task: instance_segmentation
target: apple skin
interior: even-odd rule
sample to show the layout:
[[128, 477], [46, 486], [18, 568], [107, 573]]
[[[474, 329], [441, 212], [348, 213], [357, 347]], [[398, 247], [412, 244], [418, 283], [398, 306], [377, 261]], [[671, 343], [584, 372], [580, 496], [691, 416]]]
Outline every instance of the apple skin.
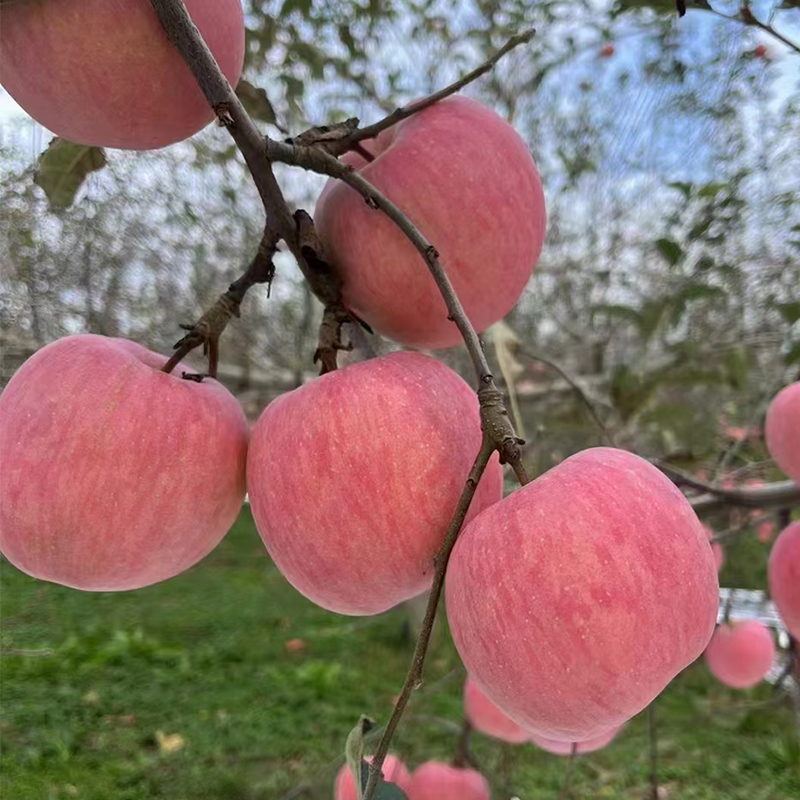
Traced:
[[494, 738], [513, 744], [519, 744], [530, 740], [530, 732], [512, 720], [489, 699], [469, 676], [465, 682], [464, 693], [464, 710], [466, 718], [475, 729]]
[[477, 770], [453, 767], [443, 763], [431, 761], [421, 765], [413, 772], [407, 792], [408, 800], [490, 800], [490, 788], [485, 778]]
[[[411, 778], [411, 774], [403, 762], [397, 757], [388, 753], [384, 760], [381, 771], [386, 781], [396, 784], [407, 793]], [[334, 792], [334, 800], [358, 800], [355, 783], [352, 773], [347, 764], [344, 764], [337, 775]], [[365, 760], [370, 764], [372, 760], [372, 756], [366, 756]]]
[[719, 625], [705, 652], [705, 660], [712, 674], [723, 683], [734, 688], [748, 688], [762, 681], [772, 665], [775, 654], [775, 644], [768, 628], [756, 620], [748, 620]]
[[[624, 725], [623, 726], [615, 727], [603, 734], [594, 738], [577, 743], [576, 754], [582, 754], [592, 752], [605, 747], [615, 738]], [[555, 755], [571, 756], [573, 743], [554, 740], [534, 735], [531, 735], [529, 740], [538, 747]]]
[[800, 380], [782, 389], [773, 399], [767, 411], [765, 426], [765, 435], [767, 447], [772, 457], [780, 468], [796, 483], [800, 484]]
[[[546, 213], [541, 180], [528, 148], [510, 124], [492, 110], [465, 97], [451, 97], [410, 117], [363, 144], [375, 158], [370, 164], [352, 152], [341, 160], [353, 166], [406, 214], [439, 252], [442, 263], [471, 322], [480, 333], [507, 314], [516, 303], [539, 256], [545, 235]], [[372, 210], [358, 193], [341, 182], [330, 179], [317, 202], [315, 216], [316, 229], [343, 281], [343, 297], [346, 305], [379, 332], [403, 344], [425, 348], [450, 347], [462, 341], [421, 255], [384, 213]]]
[[14, 566], [34, 577], [83, 590], [108, 591], [135, 589], [174, 577], [202, 559], [219, 543], [237, 517], [244, 499], [248, 425], [237, 401], [222, 385], [209, 378], [200, 383], [180, 379], [181, 364], [170, 376], [159, 370], [167, 359], [130, 341], [91, 335], [65, 337], [41, 349], [22, 365], [0, 397], [0, 550]]
[[783, 621], [792, 637], [800, 641], [800, 520], [791, 524], [781, 532], [771, 549], [768, 567], [768, 578], [770, 594]]
[[568, 742], [589, 740], [619, 725], [646, 707], [673, 677], [702, 653], [714, 630], [718, 605], [718, 583], [714, 558], [703, 527], [683, 495], [659, 470], [638, 456], [608, 447], [581, 451], [477, 516], [462, 532], [451, 556], [445, 588], [447, 612], [455, 644], [471, 676], [496, 705], [535, 735]]
[[[189, 69], [163, 31], [149, 0], [21, 0], [3, 5], [0, 32], [0, 80], [3, 86], [31, 117], [58, 136], [83, 144], [137, 150], [158, 148], [188, 138], [209, 123], [215, 116]], [[240, 76], [244, 57], [244, 22], [240, 0], [185, 0], [186, 7], [229, 81], [235, 86]]]
[[[288, 581], [310, 600], [326, 609], [352, 615], [377, 614], [424, 591], [432, 584], [434, 555], [440, 547], [482, 440], [477, 396], [458, 375], [442, 363], [418, 353], [400, 352], [348, 366], [319, 378], [274, 400], [265, 410], [254, 427], [248, 457], [247, 474], [248, 492], [255, 523], [270, 555]], [[471, 516], [502, 498], [502, 471], [495, 455], [475, 493], [469, 512]]]

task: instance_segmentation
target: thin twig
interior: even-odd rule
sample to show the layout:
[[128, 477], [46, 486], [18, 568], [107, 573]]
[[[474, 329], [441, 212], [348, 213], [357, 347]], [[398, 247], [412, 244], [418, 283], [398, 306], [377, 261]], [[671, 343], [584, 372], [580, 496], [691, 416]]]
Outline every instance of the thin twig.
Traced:
[[616, 444], [613, 436], [601, 418], [594, 405], [580, 386], [575, 379], [570, 376], [559, 364], [551, 360], [533, 352], [522, 346], [518, 351], [521, 355], [530, 360], [542, 363], [555, 371], [569, 384], [586, 407], [595, 423], [610, 446], [615, 447]]
[[218, 362], [218, 342], [231, 319], [239, 316], [239, 309], [246, 293], [253, 285], [264, 283], [271, 284], [275, 273], [273, 258], [276, 251], [279, 238], [278, 231], [267, 225], [257, 252], [245, 272], [230, 285], [226, 293], [220, 296], [213, 306], [204, 313], [195, 324], [180, 326], [189, 332], [174, 345], [175, 352], [162, 368], [163, 372], [170, 373], [185, 356], [194, 349], [202, 345], [208, 358], [208, 376], [216, 378]]
[[454, 766], [462, 768], [468, 766], [480, 771], [479, 767], [472, 754], [470, 747], [471, 736], [473, 729], [472, 725], [465, 715], [460, 731], [457, 747], [456, 756], [453, 762]]
[[469, 84], [488, 72], [509, 52], [519, 46], [531, 42], [536, 32], [534, 28], [511, 37], [497, 52], [478, 67], [446, 87], [421, 100], [395, 110], [383, 119], [373, 124], [356, 130], [327, 149], [334, 155], [340, 155], [349, 150], [356, 150], [359, 142], [376, 137], [383, 131], [405, 119], [456, 93]]
[[431, 591], [425, 615], [409, 669], [403, 686], [370, 765], [369, 778], [365, 789], [364, 800], [372, 800], [375, 793], [383, 762], [388, 751], [389, 744], [402, 716], [404, 710], [413, 692], [421, 686], [424, 662], [443, 586], [446, 569], [453, 548], [479, 481], [495, 449], [493, 443], [485, 434], [479, 451], [459, 500], [445, 539], [434, 560], [435, 570]]
[[577, 750], [578, 744], [574, 741], [571, 746], [567, 761], [565, 778], [559, 796], [559, 800], [565, 800], [570, 797], [572, 777], [575, 763], [577, 759]]
[[733, 16], [728, 16], [713, 8], [704, 0], [695, 0], [695, 6], [701, 10], [707, 11], [721, 18], [732, 22], [736, 22], [762, 30], [795, 52], [800, 54], [800, 44], [795, 43], [773, 28], [770, 24], [766, 24], [758, 20], [752, 13], [748, 5], [743, 5], [737, 15]]

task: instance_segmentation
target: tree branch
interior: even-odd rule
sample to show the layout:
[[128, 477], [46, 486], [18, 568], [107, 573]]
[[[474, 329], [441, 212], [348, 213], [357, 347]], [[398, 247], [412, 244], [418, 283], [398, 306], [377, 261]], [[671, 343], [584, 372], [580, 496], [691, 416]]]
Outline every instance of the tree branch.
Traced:
[[[399, 209], [350, 167], [341, 164], [324, 149], [330, 143], [310, 144], [281, 143], [262, 137], [228, 83], [190, 18], [182, 0], [150, 0], [167, 34], [190, 68], [221, 123], [227, 128], [243, 155], [261, 196], [270, 225], [287, 244], [310, 284], [321, 275], [330, 279], [322, 282], [325, 306], [340, 303], [338, 282], [318, 244], [310, 217], [302, 211], [292, 215], [272, 170], [272, 161], [281, 161], [341, 179], [361, 193], [372, 208], [382, 210], [415, 246], [425, 261], [444, 299], [449, 315], [463, 336], [477, 375], [483, 435], [481, 448], [471, 470], [442, 546], [434, 561], [435, 571], [430, 597], [409, 673], [371, 764], [364, 800], [370, 800], [374, 795], [389, 744], [411, 694], [419, 685], [449, 557], [480, 479], [494, 451], [498, 450], [502, 461], [511, 463], [521, 483], [529, 480], [521, 460], [520, 444], [504, 406], [502, 393], [496, 388], [478, 336], [467, 316], [439, 259], [438, 253]], [[505, 52], [534, 35], [531, 31], [513, 39], [492, 59], [483, 71], [490, 68]], [[343, 138], [337, 132], [332, 141]]]
[[180, 326], [189, 332], [174, 345], [175, 352], [161, 370], [169, 374], [187, 354], [200, 345], [209, 359], [208, 376], [216, 378], [218, 362], [218, 342], [227, 325], [234, 316], [238, 317], [241, 303], [247, 291], [254, 285], [260, 283], [270, 284], [275, 274], [273, 258], [276, 251], [279, 237], [278, 233], [268, 225], [265, 230], [256, 255], [240, 278], [230, 285], [226, 293], [220, 296], [214, 305], [200, 317], [196, 324]]
[[392, 714], [374, 753], [364, 794], [364, 800], [372, 800], [381, 774], [381, 769], [392, 738], [412, 693], [421, 686], [423, 667], [444, 582], [447, 564], [481, 477], [496, 448], [485, 432], [482, 443], [463, 489], [444, 541], [434, 560], [435, 570], [427, 608], [408, 673]]
[[190, 69], [221, 124], [226, 127], [242, 154], [255, 182], [271, 224], [294, 252], [297, 239], [296, 231], [291, 212], [275, 177], [264, 146], [264, 139], [249, 116], [219, 67], [211, 52], [190, 17], [182, 0], [150, 0], [167, 35]]
[[508, 53], [520, 45], [530, 42], [536, 33], [535, 29], [530, 29], [513, 36], [492, 56], [482, 64], [453, 83], [421, 100], [397, 109], [383, 119], [371, 125], [356, 130], [338, 141], [333, 146], [325, 148], [333, 155], [340, 155], [350, 150], [356, 149], [361, 141], [374, 138], [387, 129], [440, 101], [456, 93], [469, 84], [488, 72]]
[[738, 14], [733, 16], [728, 16], [713, 8], [708, 4], [707, 0], [695, 0], [695, 6], [701, 10], [707, 11], [726, 20], [739, 23], [760, 29], [796, 52], [800, 54], [800, 44], [796, 43], [792, 41], [776, 30], [769, 24], [763, 23], [755, 18], [747, 4], [742, 5]]

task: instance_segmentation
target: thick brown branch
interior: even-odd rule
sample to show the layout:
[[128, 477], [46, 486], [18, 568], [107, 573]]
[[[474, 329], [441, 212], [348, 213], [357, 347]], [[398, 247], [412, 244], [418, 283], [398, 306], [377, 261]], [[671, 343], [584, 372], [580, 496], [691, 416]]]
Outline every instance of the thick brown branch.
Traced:
[[704, 514], [730, 506], [764, 509], [769, 508], [780, 508], [800, 505], [800, 486], [790, 481], [781, 481], [758, 487], [743, 487], [733, 490], [725, 490], [712, 487], [707, 487], [710, 491], [697, 497], [689, 498], [689, 502], [698, 514]]
[[242, 153], [260, 194], [270, 223], [294, 252], [296, 242], [295, 227], [290, 210], [275, 177], [264, 147], [264, 139], [249, 116], [219, 67], [215, 59], [190, 17], [182, 0], [150, 0], [166, 33], [192, 72], [197, 82], [222, 125], [227, 129]]
[[446, 537], [434, 560], [435, 570], [431, 591], [422, 627], [402, 690], [395, 704], [394, 710], [374, 754], [370, 767], [370, 772], [364, 795], [364, 800], [372, 800], [375, 792], [384, 759], [387, 753], [390, 742], [412, 693], [421, 686], [424, 662], [444, 582], [447, 565], [452, 551], [481, 477], [495, 449], [494, 444], [485, 433], [484, 438], [478, 455], [470, 471], [468, 479], [459, 499], [457, 507], [448, 529]]

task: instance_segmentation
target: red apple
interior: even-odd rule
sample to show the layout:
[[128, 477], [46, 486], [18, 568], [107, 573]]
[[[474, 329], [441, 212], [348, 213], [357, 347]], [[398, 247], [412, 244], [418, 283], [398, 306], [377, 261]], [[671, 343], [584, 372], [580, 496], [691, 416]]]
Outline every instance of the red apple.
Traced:
[[796, 483], [800, 483], [800, 380], [786, 387], [774, 397], [767, 411], [765, 427], [765, 434], [768, 450], [779, 467]]
[[729, 623], [723, 623], [718, 627], [705, 652], [705, 660], [710, 670], [722, 683], [735, 688], [748, 688], [763, 680], [770, 669], [775, 655], [775, 646], [769, 629], [759, 622], [754, 620]]
[[795, 639], [800, 640], [800, 521], [796, 521], [783, 530], [772, 547], [769, 560], [768, 575], [770, 594], [785, 625], [790, 633]]
[[[592, 752], [607, 746], [615, 737], [624, 726], [619, 726], [611, 729], [605, 733], [594, 738], [577, 743], [576, 754], [582, 754]], [[558, 755], [568, 756], [572, 754], [573, 743], [554, 740], [535, 735], [530, 735], [530, 741], [535, 745], [548, 752]]]
[[407, 792], [408, 800], [490, 800], [490, 788], [485, 778], [477, 770], [452, 767], [443, 763], [431, 761], [421, 765], [413, 772]]
[[446, 606], [454, 641], [469, 672], [489, 698], [509, 716], [535, 734], [563, 741], [583, 741], [605, 733], [645, 708], [676, 674], [701, 654], [713, 633], [718, 604], [718, 585], [714, 558], [701, 523], [680, 491], [653, 465], [633, 454], [608, 448], [595, 448], [578, 453], [477, 516], [462, 532], [451, 557], [446, 580]]
[[[481, 332], [507, 314], [517, 301], [530, 276], [542, 248], [546, 222], [545, 202], [540, 177], [527, 147], [511, 125], [487, 107], [463, 97], [452, 97], [420, 112], [363, 144], [375, 159], [369, 163], [354, 153], [343, 158], [401, 209], [438, 250], [449, 277], [473, 325]], [[376, 330], [404, 344], [420, 347], [456, 346], [462, 339], [421, 256], [384, 213], [372, 210], [356, 192], [341, 182], [330, 180], [317, 201], [315, 220], [318, 232], [344, 282], [343, 295], [347, 305]]]
[[218, 544], [238, 515], [244, 498], [248, 425], [236, 400], [222, 385], [208, 378], [201, 383], [180, 379], [181, 366], [171, 375], [159, 371], [167, 359], [130, 341], [81, 334], [61, 339], [36, 352], [12, 378], [0, 398], [0, 550], [16, 567], [35, 577], [86, 590], [104, 591], [134, 589], [168, 579], [197, 563]]
[[[389, 754], [385, 758], [381, 770], [384, 780], [396, 784], [407, 793], [411, 778], [411, 774], [403, 762], [396, 756]], [[346, 763], [340, 770], [335, 781], [334, 800], [357, 800], [357, 795], [355, 782], [350, 767]], [[372, 760], [372, 756], [368, 756], [364, 759], [370, 764]]]
[[[379, 613], [428, 589], [433, 577], [433, 558], [441, 544], [481, 442], [477, 396], [458, 375], [442, 363], [418, 353], [402, 352], [358, 363], [330, 373], [278, 398], [268, 406], [254, 427], [248, 456], [247, 481], [252, 512], [267, 549], [284, 576], [305, 596], [326, 609], [354, 615]], [[495, 456], [472, 501], [471, 516], [502, 498], [502, 472]]]
[[530, 733], [507, 716], [487, 697], [472, 679], [468, 677], [465, 683], [464, 692], [464, 709], [466, 718], [475, 729], [492, 737], [514, 744], [529, 741]]
[[[59, 136], [82, 144], [140, 150], [157, 148], [188, 138], [210, 122], [214, 114], [187, 65], [167, 38], [148, 0], [20, 0], [3, 4], [0, 28], [0, 74], [3, 87], [35, 120]], [[244, 23], [240, 0], [185, 0], [186, 7], [229, 81], [235, 85], [240, 77], [244, 54]]]

